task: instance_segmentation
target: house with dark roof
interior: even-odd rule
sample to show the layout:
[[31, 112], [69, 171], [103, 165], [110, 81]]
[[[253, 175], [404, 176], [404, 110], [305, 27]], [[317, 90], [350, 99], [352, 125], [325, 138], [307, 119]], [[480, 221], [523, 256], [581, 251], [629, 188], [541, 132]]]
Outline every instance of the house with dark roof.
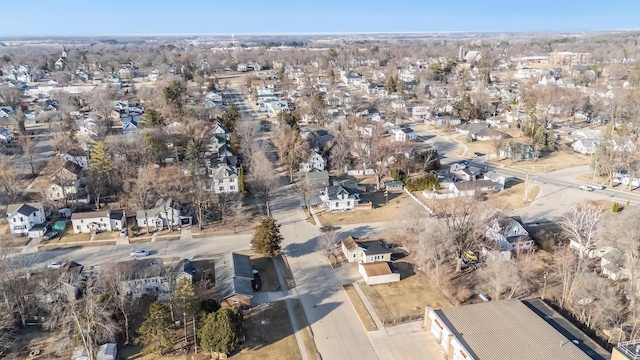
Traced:
[[29, 203], [9, 204], [6, 209], [7, 217], [11, 234], [21, 236], [28, 236], [32, 238], [43, 236], [46, 230], [46, 218], [44, 208], [42, 203], [36, 202], [38, 203]]
[[360, 195], [356, 190], [340, 185], [333, 185], [320, 190], [320, 199], [325, 205], [330, 212], [347, 211], [353, 211], [360, 200]]
[[46, 195], [49, 200], [54, 201], [63, 201], [67, 204], [88, 204], [90, 200], [89, 194], [86, 188], [86, 180], [83, 167], [72, 161], [66, 160], [64, 165], [55, 171], [51, 176], [52, 181], [46, 190]]
[[349, 236], [341, 241], [341, 248], [346, 257], [349, 262], [370, 263], [382, 261], [391, 261], [391, 255], [392, 251], [387, 247], [381, 239], [368, 238], [360, 239]]
[[215, 285], [216, 299], [221, 306], [226, 307], [250, 307], [253, 294], [252, 280], [254, 279], [254, 275], [249, 256], [236, 253], [230, 253], [220, 260], [215, 262]]
[[327, 171], [314, 168], [305, 175], [305, 180], [311, 188], [316, 189], [327, 187], [329, 184], [329, 174]]
[[75, 233], [94, 233], [108, 231], [116, 231], [126, 227], [126, 220], [124, 210], [103, 210], [105, 211], [100, 211], [73, 213], [71, 216], [72, 227]]
[[141, 297], [144, 294], [156, 294], [161, 298], [168, 299], [169, 293], [169, 283], [168, 274], [161, 258], [144, 258], [144, 259], [121, 262], [117, 264], [118, 268], [123, 269], [126, 277], [122, 281], [122, 286], [127, 294], [137, 298]]
[[516, 218], [506, 218], [504, 219], [495, 219], [487, 228], [485, 234], [487, 239], [495, 241], [502, 247], [507, 250], [512, 251], [527, 250], [533, 247], [533, 241], [529, 236], [528, 232]]

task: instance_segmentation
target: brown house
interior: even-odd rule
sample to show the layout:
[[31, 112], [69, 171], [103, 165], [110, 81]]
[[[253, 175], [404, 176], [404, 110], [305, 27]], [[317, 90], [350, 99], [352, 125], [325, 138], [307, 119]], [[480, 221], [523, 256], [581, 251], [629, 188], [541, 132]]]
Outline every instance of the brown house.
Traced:
[[251, 306], [251, 300], [253, 293], [252, 281], [254, 278], [249, 256], [235, 253], [230, 253], [221, 260], [215, 263], [215, 285], [216, 299], [222, 307], [230, 307], [247, 308]]

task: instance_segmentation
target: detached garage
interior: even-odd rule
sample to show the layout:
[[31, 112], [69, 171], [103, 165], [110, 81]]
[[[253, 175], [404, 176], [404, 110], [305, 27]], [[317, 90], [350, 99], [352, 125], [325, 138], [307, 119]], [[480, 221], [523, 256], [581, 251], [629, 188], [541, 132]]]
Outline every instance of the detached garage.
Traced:
[[371, 285], [389, 283], [396, 282], [400, 281], [400, 273], [396, 271], [390, 263], [386, 262], [375, 262], [371, 263], [359, 263], [359, 271], [365, 281], [367, 285]]

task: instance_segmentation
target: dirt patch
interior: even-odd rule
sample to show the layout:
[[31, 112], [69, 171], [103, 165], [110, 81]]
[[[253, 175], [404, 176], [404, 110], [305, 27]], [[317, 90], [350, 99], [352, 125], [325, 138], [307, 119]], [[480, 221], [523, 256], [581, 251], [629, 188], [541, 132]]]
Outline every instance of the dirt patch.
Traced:
[[442, 292], [433, 284], [428, 276], [420, 271], [414, 271], [412, 264], [407, 262], [397, 262], [393, 264], [401, 274], [401, 280], [395, 283], [372, 285], [363, 285], [362, 289], [373, 305], [381, 320], [386, 324], [392, 324], [397, 319], [409, 317], [414, 317], [419, 318], [424, 315], [424, 309], [426, 305], [435, 308], [445, 308], [453, 306]]
[[330, 224], [334, 226], [385, 221], [398, 220], [406, 218], [408, 214], [415, 213], [415, 211], [425, 211], [418, 204], [405, 193], [389, 193], [389, 201], [385, 204], [383, 192], [381, 192], [370, 200], [374, 203], [374, 209], [360, 209], [350, 212], [342, 212], [330, 213], [326, 211], [316, 214], [321, 224]]
[[284, 300], [263, 305], [263, 307], [257, 307], [244, 312], [244, 326], [246, 333], [246, 341], [239, 352], [231, 357], [234, 359], [247, 360], [272, 360], [300, 358], [300, 354], [289, 318]]
[[356, 291], [353, 285], [343, 285], [343, 288], [356, 312], [361, 321], [365, 331], [374, 331], [378, 329], [371, 315], [368, 311], [362, 300], [359, 295]]

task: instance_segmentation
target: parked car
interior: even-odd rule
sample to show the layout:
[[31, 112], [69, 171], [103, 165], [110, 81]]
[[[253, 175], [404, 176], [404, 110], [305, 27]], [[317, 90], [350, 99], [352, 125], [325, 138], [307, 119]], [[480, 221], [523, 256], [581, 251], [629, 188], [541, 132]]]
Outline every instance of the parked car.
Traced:
[[63, 267], [67, 265], [66, 261], [54, 261], [47, 265], [47, 268], [58, 269]]
[[129, 254], [131, 255], [129, 256], [134, 257], [144, 257], [149, 256], [149, 251], [143, 250], [135, 250]]
[[59, 234], [59, 232], [55, 231], [48, 231], [44, 236], [44, 240], [50, 240], [58, 236]]
[[605, 188], [605, 186], [601, 185], [588, 185], [594, 190], [604, 190]]
[[322, 232], [326, 232], [334, 230], [334, 227], [331, 225], [327, 225], [320, 227], [320, 231]]
[[478, 294], [478, 295], [482, 301], [483, 300], [485, 302], [489, 302], [491, 301], [491, 297], [486, 294], [482, 293]]
[[581, 188], [579, 189], [586, 191], [594, 191], [594, 189], [589, 185], [582, 185], [578, 187]]
[[483, 156], [486, 154], [479, 152], [475, 152], [473, 153], [477, 156]]

